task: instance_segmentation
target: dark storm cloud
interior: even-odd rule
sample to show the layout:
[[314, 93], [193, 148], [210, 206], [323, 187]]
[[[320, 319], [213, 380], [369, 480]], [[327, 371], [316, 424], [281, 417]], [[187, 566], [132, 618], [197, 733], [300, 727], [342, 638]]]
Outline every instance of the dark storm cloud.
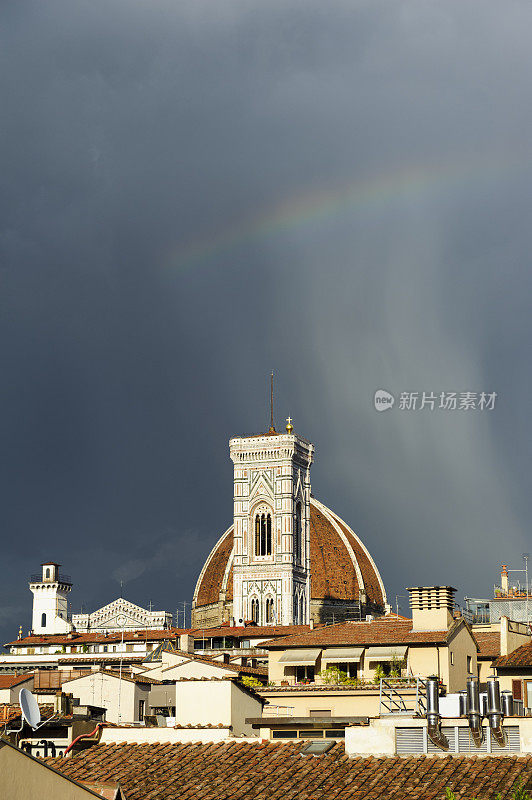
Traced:
[[[517, 563], [529, 540], [529, 358], [531, 109], [525, 98], [532, 59], [528, 40], [532, 11], [526, 3], [448, 3], [156, 2], [51, 2], [3, 5], [0, 50], [2, 192], [0, 196], [1, 514], [4, 548], [2, 632], [6, 640], [30, 624], [31, 600], [24, 581], [43, 558], [57, 558], [74, 578], [73, 608], [94, 608], [115, 598], [123, 579], [128, 599], [174, 610], [178, 601], [189, 600], [205, 555], [232, 518], [231, 469], [226, 449], [229, 435], [263, 428], [267, 420], [266, 374], [276, 368], [278, 421], [291, 412], [298, 430], [317, 444], [313, 492], [345, 517], [369, 545], [392, 596], [411, 583], [450, 582], [469, 594], [488, 595], [501, 560]], [[392, 391], [496, 391], [500, 395], [494, 412], [374, 412], [371, 397], [379, 386]]]

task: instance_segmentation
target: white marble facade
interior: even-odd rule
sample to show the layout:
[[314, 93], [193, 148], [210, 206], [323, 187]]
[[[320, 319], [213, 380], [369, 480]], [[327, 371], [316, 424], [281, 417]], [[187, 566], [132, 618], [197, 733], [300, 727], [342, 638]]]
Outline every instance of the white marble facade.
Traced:
[[291, 433], [272, 434], [230, 439], [230, 453], [234, 466], [234, 519], [233, 616], [237, 624], [242, 620], [254, 620], [259, 624], [307, 624], [310, 618], [310, 555], [309, 534], [310, 512], [310, 471], [314, 450], [314, 446], [298, 435]]
[[90, 614], [76, 614], [72, 616], [72, 622], [76, 631], [81, 632], [87, 632], [92, 631], [96, 632], [103, 631], [115, 632], [137, 630], [163, 629], [171, 627], [172, 621], [172, 615], [168, 612], [147, 610], [122, 598], [118, 599]]

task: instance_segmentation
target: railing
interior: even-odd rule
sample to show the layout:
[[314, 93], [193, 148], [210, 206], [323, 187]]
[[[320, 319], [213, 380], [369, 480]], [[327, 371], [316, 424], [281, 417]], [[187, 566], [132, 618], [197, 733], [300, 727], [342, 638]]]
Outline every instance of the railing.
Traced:
[[61, 583], [68, 584], [72, 585], [72, 581], [71, 576], [67, 575], [61, 573], [55, 576], [55, 578], [43, 578], [42, 574], [38, 575], [30, 575], [30, 583]]
[[421, 716], [426, 715], [426, 682], [419, 677], [416, 682], [416, 712]]
[[[422, 716], [426, 713], [426, 684], [424, 680], [420, 678], [415, 678], [415, 688], [416, 692], [415, 697], [412, 692], [414, 687], [413, 683], [409, 686], [394, 686], [385, 679], [381, 678], [380, 682], [379, 705], [379, 714], [401, 714], [410, 713]], [[402, 688], [408, 691], [407, 695], [403, 694], [400, 690]]]
[[287, 707], [271, 705], [265, 705], [263, 711], [263, 716], [293, 716], [295, 707]]
[[37, 670], [34, 675], [34, 690], [45, 689], [61, 689], [63, 682], [91, 674], [91, 670]]

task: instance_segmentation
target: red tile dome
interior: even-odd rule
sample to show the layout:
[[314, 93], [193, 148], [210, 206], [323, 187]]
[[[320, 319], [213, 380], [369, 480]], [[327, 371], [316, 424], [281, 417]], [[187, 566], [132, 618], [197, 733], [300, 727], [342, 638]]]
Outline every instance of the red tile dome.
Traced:
[[[341, 617], [341, 606], [360, 603], [361, 612], [383, 612], [386, 604], [386, 594], [380, 574], [368, 550], [350, 527], [337, 515], [315, 499], [311, 498], [310, 519], [311, 609], [317, 610], [322, 605], [337, 606]], [[211, 552], [198, 579], [193, 600], [193, 614], [198, 624], [205, 624], [202, 612], [213, 619], [212, 624], [219, 624], [231, 616], [233, 593], [233, 525], [221, 537]], [[215, 618], [215, 612], [218, 606], [219, 618]]]

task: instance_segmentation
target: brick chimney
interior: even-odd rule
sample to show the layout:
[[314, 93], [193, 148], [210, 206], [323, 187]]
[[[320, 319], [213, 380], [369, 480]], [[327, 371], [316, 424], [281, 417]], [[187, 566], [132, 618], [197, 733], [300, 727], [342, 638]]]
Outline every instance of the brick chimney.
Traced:
[[454, 597], [456, 589], [450, 586], [430, 586], [426, 587], [408, 587], [413, 623], [413, 630], [426, 631], [447, 630], [453, 621]]

